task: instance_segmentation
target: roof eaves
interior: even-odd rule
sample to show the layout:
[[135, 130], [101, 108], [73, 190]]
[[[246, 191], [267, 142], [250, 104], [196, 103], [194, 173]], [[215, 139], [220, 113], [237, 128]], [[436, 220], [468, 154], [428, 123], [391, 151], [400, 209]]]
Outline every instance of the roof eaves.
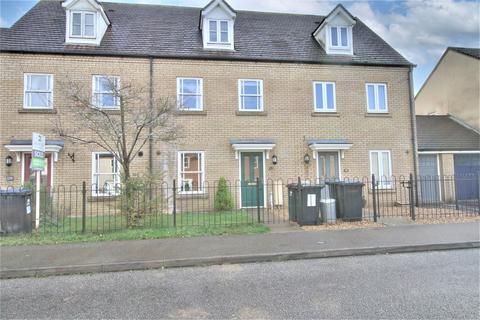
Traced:
[[478, 56], [467, 51], [474, 50], [480, 51], [480, 49], [478, 48], [457, 47], [448, 47], [447, 50], [451, 50], [464, 55], [477, 59], [480, 59], [480, 55]]
[[86, 51], [80, 52], [62, 52], [51, 50], [43, 50], [31, 51], [11, 49], [4, 49], [0, 48], [0, 52], [5, 53], [39, 54], [71, 55], [82, 56], [95, 56], [118, 57], [147, 58], [189, 60], [187, 59], [195, 60], [218, 61], [243, 61], [260, 62], [283, 63], [313, 64], [334, 65], [366, 66], [383, 67], [394, 67], [405, 68], [411, 66], [408, 64], [404, 64], [394, 63], [390, 64], [386, 63], [374, 63], [362, 61], [355, 62], [343, 61], [326, 61], [304, 60], [287, 59], [281, 58], [277, 59], [267, 58], [232, 57], [193, 55], [181, 55], [149, 54], [114, 53], [108, 52], [90, 52]]

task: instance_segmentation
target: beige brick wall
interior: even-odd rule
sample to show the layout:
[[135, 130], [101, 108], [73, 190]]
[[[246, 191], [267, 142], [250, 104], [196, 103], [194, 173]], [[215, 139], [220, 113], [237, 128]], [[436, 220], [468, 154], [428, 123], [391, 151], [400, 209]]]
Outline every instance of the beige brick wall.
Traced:
[[439, 154], [440, 169], [440, 173], [443, 177], [442, 189], [443, 201], [453, 201], [455, 198], [455, 192], [454, 169], [454, 154]]
[[[391, 150], [394, 175], [407, 175], [413, 171], [413, 154], [410, 129], [408, 68], [399, 68], [273, 63], [181, 60], [158, 60], [154, 61], [154, 93], [155, 97], [176, 96], [176, 77], [203, 77], [204, 95], [204, 113], [197, 115], [179, 115], [177, 120], [184, 138], [179, 141], [176, 150], [194, 150], [205, 151], [205, 170], [207, 180], [217, 180], [221, 175], [232, 181], [239, 178], [239, 165], [228, 139], [268, 138], [275, 140], [276, 145], [270, 154], [278, 156], [278, 164], [273, 166], [270, 159], [266, 161], [266, 177], [272, 179], [294, 179], [298, 176], [312, 179], [316, 177], [316, 165], [305, 141], [309, 139], [348, 139], [353, 145], [351, 149], [346, 151], [341, 162], [342, 177], [369, 176], [369, 150]], [[68, 78], [83, 82], [90, 87], [93, 74], [119, 75], [122, 80], [147, 87], [149, 74], [149, 59], [47, 55], [0, 54], [0, 113], [1, 119], [0, 144], [5, 145], [12, 139], [30, 139], [32, 131], [44, 133], [50, 138], [55, 138], [50, 132], [50, 121], [55, 114], [18, 113], [23, 103], [23, 74], [30, 72], [52, 73], [55, 79], [54, 106], [58, 113], [65, 112], [66, 102], [58, 88]], [[67, 144], [60, 154], [58, 162], [54, 166], [54, 184], [68, 184], [91, 180], [91, 148]], [[251, 116], [237, 115], [238, 105], [237, 81], [242, 78], [262, 79], [264, 87], [264, 103], [265, 115]], [[337, 116], [312, 116], [313, 106], [312, 81], [334, 81], [336, 85]], [[368, 81], [387, 83], [389, 114], [385, 116], [366, 115], [365, 85]], [[168, 180], [176, 177], [176, 151], [159, 144], [154, 147], [154, 166], [157, 171], [167, 171]], [[1, 185], [6, 185], [5, 176], [15, 176], [15, 182], [19, 182], [22, 164], [15, 162], [10, 168], [0, 164]], [[147, 170], [148, 162], [148, 148], [144, 148], [144, 157], [135, 161], [135, 172]], [[309, 165], [304, 165], [302, 157], [308, 152], [312, 160]], [[0, 153], [2, 161], [10, 153], [2, 147]], [[75, 151], [75, 163], [66, 155]]]

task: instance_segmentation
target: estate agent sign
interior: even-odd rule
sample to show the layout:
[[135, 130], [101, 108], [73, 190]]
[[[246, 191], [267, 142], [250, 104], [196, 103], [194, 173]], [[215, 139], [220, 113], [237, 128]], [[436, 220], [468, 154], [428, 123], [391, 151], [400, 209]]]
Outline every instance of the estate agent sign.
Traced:
[[41, 172], [45, 167], [45, 161], [44, 157], [45, 151], [45, 136], [37, 133], [32, 133], [32, 157], [30, 169], [36, 173], [36, 186], [35, 191], [36, 195], [35, 200], [35, 229], [39, 229], [40, 215], [40, 176]]
[[33, 171], [40, 171], [44, 170], [45, 166], [45, 161], [44, 157], [45, 151], [45, 136], [42, 135], [37, 133], [33, 133], [32, 136], [32, 157], [30, 169]]

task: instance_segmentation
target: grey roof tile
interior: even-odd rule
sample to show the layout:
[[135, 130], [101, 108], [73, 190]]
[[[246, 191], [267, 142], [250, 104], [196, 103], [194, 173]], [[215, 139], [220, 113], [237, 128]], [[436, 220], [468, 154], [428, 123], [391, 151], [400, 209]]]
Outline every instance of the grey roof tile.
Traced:
[[434, 115], [430, 116], [416, 115], [418, 148], [421, 151], [457, 151], [480, 150], [480, 134], [470, 129], [451, 119], [448, 115], [442, 116], [438, 116]]
[[46, 53], [133, 56], [183, 58], [296, 62], [313, 63], [387, 65], [406, 66], [412, 65], [377, 35], [358, 19], [353, 29], [354, 44], [354, 56], [327, 55], [323, 49], [313, 38], [312, 33], [324, 17], [313, 15], [307, 15], [237, 11], [235, 26], [235, 52], [208, 50], [203, 49], [201, 34], [198, 25], [201, 8], [111, 3], [101, 3], [111, 23], [100, 45], [96, 47], [65, 45], [65, 12], [60, 1], [40, 1], [6, 32], [0, 31], [0, 51]]

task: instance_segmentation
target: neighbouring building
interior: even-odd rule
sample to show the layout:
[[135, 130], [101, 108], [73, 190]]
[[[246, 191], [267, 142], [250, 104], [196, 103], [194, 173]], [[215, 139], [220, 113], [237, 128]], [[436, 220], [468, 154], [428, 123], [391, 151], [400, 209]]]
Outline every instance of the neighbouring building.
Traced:
[[449, 47], [445, 52], [415, 97], [415, 104], [416, 114], [421, 115], [449, 115], [471, 127], [476, 131], [480, 130], [480, 48], [463, 48]]
[[[479, 199], [480, 149], [480, 80], [480, 49], [470, 48], [454, 48], [450, 47], [446, 51], [416, 96], [415, 99], [419, 162], [419, 174], [425, 181], [420, 185], [424, 189], [423, 196], [424, 200], [434, 202], [440, 200], [475, 200]], [[435, 181], [430, 181], [435, 177]]]
[[[152, 86], [154, 97], [174, 97], [178, 102], [176, 121], [182, 129], [182, 139], [174, 146], [155, 145], [145, 148], [134, 164], [135, 172], [163, 172], [166, 181], [177, 179], [181, 192], [207, 197], [203, 183], [224, 177], [231, 181], [239, 181], [247, 188], [258, 179], [263, 182], [293, 179], [299, 176], [305, 179], [404, 175], [415, 173], [415, 156], [414, 115], [412, 111], [411, 64], [369, 28], [340, 5], [326, 16], [236, 11], [223, 0], [213, 0], [203, 8], [111, 3], [100, 3], [94, 0], [69, 0], [65, 1], [41, 1], [10, 28], [0, 30], [0, 70], [1, 158], [12, 157], [13, 164], [0, 166], [1, 185], [19, 184], [28, 181], [32, 131], [47, 134], [48, 164], [42, 176], [47, 185], [94, 184], [116, 183], [120, 179], [118, 166], [113, 156], [100, 149], [70, 144], [51, 133], [49, 120], [58, 113], [66, 112], [66, 101], [58, 87], [68, 76], [92, 88], [92, 95], [102, 94], [110, 101], [108, 91], [103, 90], [102, 81], [110, 77], [141, 86]], [[248, 207], [255, 202], [256, 193], [250, 192], [252, 198], [239, 196], [238, 207]], [[97, 107], [114, 111], [116, 106], [108, 102]], [[378, 187], [393, 188], [388, 181]], [[260, 196], [265, 201], [268, 196], [265, 189]], [[106, 195], [100, 189], [93, 196]]]

